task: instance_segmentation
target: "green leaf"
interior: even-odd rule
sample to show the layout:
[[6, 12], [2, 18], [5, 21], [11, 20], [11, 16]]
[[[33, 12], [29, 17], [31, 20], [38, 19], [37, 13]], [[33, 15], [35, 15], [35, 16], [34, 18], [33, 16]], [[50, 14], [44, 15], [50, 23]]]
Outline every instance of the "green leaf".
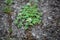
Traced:
[[10, 13], [12, 11], [11, 7], [7, 6], [6, 7], [5, 6], [3, 11], [6, 13]]
[[23, 24], [22, 23], [21, 21], [18, 25], [18, 28], [21, 28]]
[[25, 30], [29, 28], [27, 27], [26, 25], [24, 28]]
[[5, 0], [5, 2], [7, 5], [11, 5], [13, 1], [11, 0]]
[[14, 20], [14, 23], [17, 24], [18, 24], [18, 20]]

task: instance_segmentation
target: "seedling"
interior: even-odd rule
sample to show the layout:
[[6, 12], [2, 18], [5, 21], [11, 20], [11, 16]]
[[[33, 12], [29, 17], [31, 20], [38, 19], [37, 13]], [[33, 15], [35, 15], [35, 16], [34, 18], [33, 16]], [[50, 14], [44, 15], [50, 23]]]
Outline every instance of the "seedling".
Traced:
[[38, 8], [36, 4], [32, 5], [33, 6], [29, 5], [32, 3], [27, 3], [29, 4], [25, 5], [23, 9], [20, 9], [23, 11], [20, 11], [20, 14], [19, 12], [14, 22], [17, 27], [20, 28], [23, 26], [25, 29], [29, 29], [27, 28], [34, 26], [32, 25], [40, 24], [41, 23], [41, 19], [42, 13], [40, 12], [38, 12]]
[[6, 5], [10, 5], [14, 2], [12, 0], [5, 0]]
[[11, 6], [13, 1], [11, 0], [5, 0], [6, 5], [3, 10], [5, 12], [3, 13], [10, 14], [12, 10], [13, 9], [9, 6]]
[[4, 13], [8, 14], [12, 11], [11, 7], [7, 6], [5, 7], [4, 8]]
[[11, 16], [12, 8], [10, 7], [12, 4], [12, 0], [5, 0], [6, 5], [3, 10], [4, 13], [7, 14], [8, 14], [8, 19], [7, 20], [9, 24], [9, 31], [8, 29], [9, 33], [9, 36], [11, 36], [12, 30], [12, 20]]

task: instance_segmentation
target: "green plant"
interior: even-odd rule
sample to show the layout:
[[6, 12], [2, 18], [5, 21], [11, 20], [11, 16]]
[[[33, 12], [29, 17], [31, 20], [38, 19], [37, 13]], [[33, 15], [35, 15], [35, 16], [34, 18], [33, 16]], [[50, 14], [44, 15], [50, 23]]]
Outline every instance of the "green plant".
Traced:
[[3, 10], [6, 14], [9, 14], [12, 10], [13, 9], [9, 6], [11, 6], [13, 1], [11, 0], [5, 0], [6, 5]]
[[4, 11], [7, 15], [8, 14], [12, 11], [11, 7], [7, 6], [5, 8], [4, 6]]
[[21, 28], [23, 25], [25, 29], [28, 29], [29, 26], [34, 26], [32, 25], [40, 24], [41, 23], [41, 19], [42, 13], [40, 12], [38, 12], [38, 8], [36, 4], [35, 4], [31, 6], [29, 2], [27, 6], [26, 4], [22, 10], [21, 12], [20, 10], [20, 14], [19, 12], [14, 22], [17, 26], [19, 28]]
[[[12, 10], [11, 6], [12, 4], [12, 0], [5, 0], [6, 5], [5, 6], [3, 10], [4, 13], [9, 15], [7, 15], [8, 17], [7, 21], [9, 26], [8, 32], [9, 30], [9, 36], [7, 37], [11, 37], [12, 31], [12, 18], [11, 17], [12, 13], [11, 15]], [[7, 40], [8, 40], [8, 39], [7, 38]]]
[[13, 1], [11, 0], [5, 0], [5, 2], [7, 5], [11, 5]]

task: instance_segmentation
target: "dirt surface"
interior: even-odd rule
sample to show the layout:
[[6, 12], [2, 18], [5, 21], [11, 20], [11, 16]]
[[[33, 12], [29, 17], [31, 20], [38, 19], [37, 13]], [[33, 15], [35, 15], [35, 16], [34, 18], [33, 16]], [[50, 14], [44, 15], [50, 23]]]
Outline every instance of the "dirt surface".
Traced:
[[[45, 39], [46, 40], [60, 40], [60, 36], [59, 38], [60, 32], [60, 20], [59, 22], [60, 18], [60, 1], [58, 0], [45, 0], [43, 4], [42, 5], [43, 9], [42, 7], [43, 13], [43, 24], [42, 29], [43, 27], [44, 36], [45, 36], [43, 40]], [[45, 1], [46, 1], [46, 2], [45, 3]]]
[[[23, 27], [19, 29], [15, 26], [13, 22], [12, 23], [12, 33], [10, 38], [9, 35], [9, 30], [8, 32], [9, 26], [7, 20], [8, 19], [8, 15], [4, 13], [3, 12], [3, 8], [5, 5], [4, 0], [0, 0], [0, 40], [60, 40], [60, 0], [38, 0], [38, 4], [39, 10], [41, 10], [43, 15], [42, 18], [42, 23], [39, 25], [35, 25], [34, 27], [27, 29], [29, 30], [24, 30], [24, 27]], [[11, 5], [12, 9], [13, 9], [12, 16], [11, 17], [13, 21], [15, 20], [16, 16], [24, 5], [30, 1], [27, 0], [14, 0], [14, 4]]]

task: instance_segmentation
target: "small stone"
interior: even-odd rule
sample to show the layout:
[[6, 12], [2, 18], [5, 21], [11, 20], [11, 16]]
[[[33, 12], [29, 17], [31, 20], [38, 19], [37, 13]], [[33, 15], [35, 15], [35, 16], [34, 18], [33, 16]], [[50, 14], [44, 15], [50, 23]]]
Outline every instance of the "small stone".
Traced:
[[45, 13], [46, 11], [47, 10], [42, 11]]
[[35, 33], [32, 33], [33, 36], [36, 36]]
[[21, 28], [24, 29], [24, 27]]
[[40, 38], [38, 35], [35, 37]]
[[48, 19], [52, 19], [52, 17], [48, 17]]
[[43, 36], [46, 36], [46, 34], [43, 34]]

